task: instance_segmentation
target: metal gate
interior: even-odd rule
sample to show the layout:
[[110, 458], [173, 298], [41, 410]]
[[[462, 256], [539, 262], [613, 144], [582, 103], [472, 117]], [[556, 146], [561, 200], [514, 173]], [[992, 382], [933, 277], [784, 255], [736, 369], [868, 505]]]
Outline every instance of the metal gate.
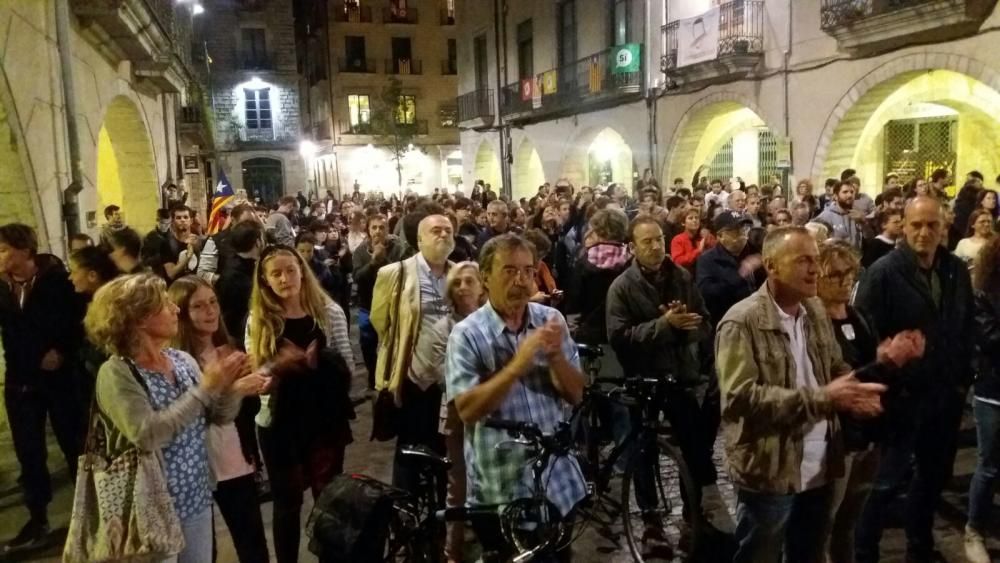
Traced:
[[732, 177], [734, 168], [733, 139], [731, 138], [720, 148], [713, 159], [705, 176], [710, 181], [716, 179], [722, 180], [726, 185]]
[[[771, 133], [769, 129], [758, 129], [758, 173], [757, 184], [763, 184], [771, 181], [772, 177], [776, 176], [781, 177], [781, 172], [777, 166], [778, 156], [778, 145], [776, 137]], [[748, 178], [744, 180], [749, 183]]]
[[888, 121], [884, 129], [884, 156], [885, 172], [898, 174], [902, 184], [916, 177], [929, 178], [935, 169], [944, 168], [953, 174], [957, 167], [957, 143], [958, 121], [957, 116], [937, 118], [905, 119]]

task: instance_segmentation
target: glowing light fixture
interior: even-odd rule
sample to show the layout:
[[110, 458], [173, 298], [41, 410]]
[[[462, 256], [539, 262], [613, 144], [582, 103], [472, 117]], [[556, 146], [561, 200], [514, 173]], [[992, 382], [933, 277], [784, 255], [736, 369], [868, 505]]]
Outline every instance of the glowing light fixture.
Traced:
[[308, 160], [316, 155], [318, 148], [312, 141], [308, 140], [303, 140], [300, 144], [299, 150], [303, 158]]
[[605, 139], [599, 138], [593, 144], [590, 151], [600, 162], [608, 162], [614, 159], [618, 154], [618, 148], [611, 142]]
[[192, 15], [195, 16], [203, 14], [205, 10], [201, 4], [194, 4], [192, 7]]

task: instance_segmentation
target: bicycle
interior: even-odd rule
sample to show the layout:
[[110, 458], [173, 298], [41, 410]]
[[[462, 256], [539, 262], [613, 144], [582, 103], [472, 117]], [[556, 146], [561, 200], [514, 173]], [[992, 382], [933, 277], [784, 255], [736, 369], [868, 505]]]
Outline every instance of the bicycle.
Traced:
[[[672, 378], [632, 378], [599, 376], [601, 348], [578, 344], [582, 365], [586, 366], [591, 383], [585, 388], [583, 401], [576, 406], [570, 419], [577, 441], [582, 443], [581, 465], [592, 492], [583, 508], [590, 520], [597, 521], [596, 508], [603, 506], [613, 521], [620, 518], [630, 551], [635, 561], [643, 561], [648, 557], [662, 558], [668, 554], [690, 557], [698, 551], [704, 531], [698, 489], [668, 424], [660, 420], [660, 413], [669, 407], [668, 396], [679, 384]], [[613, 404], [625, 406], [631, 411], [631, 429], [607, 454], [603, 456], [601, 442], [610, 434], [602, 420]], [[665, 545], [649, 547], [661, 538], [646, 538], [646, 530], [663, 526]], [[622, 477], [620, 496], [617, 503], [610, 497], [612, 481], [620, 471]]]

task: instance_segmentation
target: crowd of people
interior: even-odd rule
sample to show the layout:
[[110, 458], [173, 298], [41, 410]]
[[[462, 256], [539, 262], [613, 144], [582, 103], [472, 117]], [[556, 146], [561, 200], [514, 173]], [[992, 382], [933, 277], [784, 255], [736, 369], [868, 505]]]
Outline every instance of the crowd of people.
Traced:
[[[0, 332], [6, 357], [5, 399], [29, 519], [5, 550], [25, 550], [46, 541], [52, 486], [46, 463], [46, 419], [50, 422], [71, 474], [76, 473], [91, 403], [108, 422], [110, 451], [133, 447], [159, 454], [186, 545], [175, 561], [204, 563], [213, 559], [212, 503], [217, 505], [242, 563], [270, 560], [257, 498], [266, 478], [274, 504], [273, 549], [279, 563], [298, 561], [304, 490], [317, 494], [342, 470], [355, 416], [350, 386], [362, 364], [373, 403], [373, 439], [396, 441], [392, 484], [411, 491], [420, 486], [417, 469], [401, 449], [418, 445], [452, 460], [443, 497], [450, 506], [503, 503], [532, 494], [527, 453], [496, 447], [509, 437], [484, 423], [492, 418], [529, 421], [550, 432], [582, 398], [586, 381], [576, 344], [602, 347], [602, 374], [676, 379], [665, 412], [698, 488], [695, 503], [712, 526], [735, 537], [735, 562], [876, 562], [890, 504], [905, 486], [907, 561], [934, 560], [933, 519], [956, 457], [960, 421], [972, 387], [979, 457], [970, 488], [964, 551], [972, 563], [989, 562], [986, 539], [1000, 454], [1000, 249], [998, 193], [973, 171], [953, 199], [945, 190], [953, 181], [945, 170], [901, 184], [895, 174], [866, 191], [854, 169], [826, 181], [821, 194], [803, 179], [786, 199], [777, 180], [761, 186], [701, 177], [701, 169], [690, 184], [680, 177], [663, 189], [648, 170], [635, 186], [576, 187], [564, 180], [542, 185], [533, 197], [509, 202], [481, 181], [467, 194], [435, 189], [432, 196], [284, 196], [270, 208], [239, 200], [227, 210], [223, 229], [207, 237], [183, 200], [157, 212], [157, 228], [144, 235], [126, 225], [120, 207], [108, 205], [98, 241], [74, 234], [67, 262], [41, 252], [33, 229], [21, 224], [0, 225]], [[562, 457], [548, 468], [546, 495], [570, 519], [587, 488], [574, 457]], [[737, 505], [734, 523], [719, 490], [712, 449], [721, 432]], [[644, 523], [643, 542], [668, 542], [652, 496], [636, 489]], [[475, 522], [475, 534], [484, 549], [509, 553], [497, 521]], [[463, 561], [464, 526], [450, 522], [442, 550], [449, 561]], [[624, 406], [608, 415], [614, 440], [627, 436], [633, 414]], [[349, 338], [356, 330], [362, 358], [356, 364]]]

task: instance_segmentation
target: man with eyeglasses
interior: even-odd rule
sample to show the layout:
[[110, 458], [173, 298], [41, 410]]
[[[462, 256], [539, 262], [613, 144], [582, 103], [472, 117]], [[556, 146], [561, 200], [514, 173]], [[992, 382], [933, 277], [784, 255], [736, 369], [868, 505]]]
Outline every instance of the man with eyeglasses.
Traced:
[[[544, 433], [553, 433], [558, 423], [569, 416], [570, 406], [581, 402], [585, 384], [575, 343], [569, 335], [565, 319], [556, 309], [529, 301], [534, 292], [537, 252], [531, 243], [517, 235], [505, 234], [492, 239], [481, 251], [480, 266], [488, 292], [489, 302], [457, 324], [449, 338], [446, 363], [447, 401], [453, 401], [465, 426], [465, 458], [467, 466], [468, 500], [470, 505], [502, 504], [534, 495], [529, 452], [522, 446], [514, 444], [504, 445], [510, 438], [505, 432], [484, 425], [490, 419], [532, 422]], [[585, 484], [579, 465], [572, 456], [553, 458], [545, 481], [546, 495], [564, 517], [586, 495]], [[484, 551], [497, 552], [507, 561], [512, 548], [503, 540], [498, 519], [491, 522], [473, 522]]]
[[509, 209], [507, 204], [500, 200], [493, 200], [488, 204], [486, 212], [488, 225], [480, 233], [477, 239], [476, 247], [481, 250], [489, 240], [513, 230], [509, 222]]
[[749, 218], [736, 216], [725, 211], [714, 219], [712, 229], [718, 241], [718, 245], [700, 255], [696, 263], [696, 284], [704, 299], [711, 318], [712, 327], [716, 325], [730, 308], [734, 304], [751, 295], [763, 282], [766, 275], [763, 271], [759, 250], [748, 243], [748, 235], [752, 222]]

